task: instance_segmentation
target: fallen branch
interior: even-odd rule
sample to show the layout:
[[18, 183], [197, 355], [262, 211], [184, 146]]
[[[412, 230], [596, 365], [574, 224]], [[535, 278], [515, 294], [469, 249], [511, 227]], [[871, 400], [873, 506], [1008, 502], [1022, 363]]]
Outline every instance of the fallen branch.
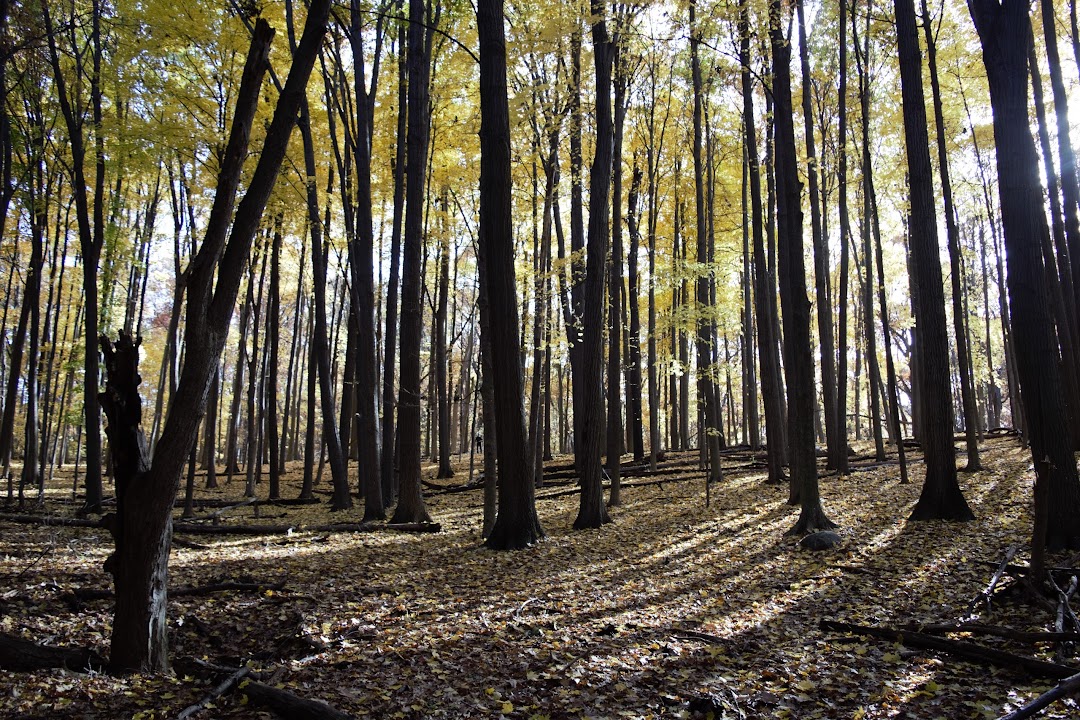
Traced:
[[334, 708], [323, 701], [306, 699], [284, 690], [260, 682], [249, 681], [240, 686], [240, 691], [247, 696], [250, 702], [267, 708], [282, 720], [351, 720], [351, 716]]
[[910, 627], [911, 631], [933, 634], [960, 633], [998, 637], [1034, 644], [1067, 641], [1080, 641], [1080, 632], [1021, 631], [1010, 628], [977, 624], [948, 623], [944, 624], [919, 625]]
[[206, 515], [190, 518], [190, 521], [204, 521], [209, 520], [216, 521], [229, 511], [258, 503], [257, 498], [251, 497], [239, 503], [228, 505]]
[[212, 701], [230, 691], [246, 676], [252, 671], [249, 667], [241, 667], [233, 673], [225, 680], [211, 690], [210, 693], [198, 702], [186, 708], [177, 716], [177, 720], [186, 720], [194, 716], [209, 706]]
[[1080, 672], [1064, 679], [1053, 688], [1020, 708], [1004, 716], [999, 720], [1021, 720], [1028, 718], [1057, 700], [1073, 694], [1080, 690]]
[[0, 669], [17, 672], [27, 672], [44, 669], [63, 668], [79, 672], [90, 670], [101, 671], [106, 667], [106, 661], [90, 649], [78, 647], [68, 648], [39, 645], [10, 635], [0, 634]]
[[818, 623], [821, 630], [850, 633], [898, 642], [908, 647], [936, 650], [949, 653], [964, 659], [1006, 667], [1022, 669], [1036, 677], [1066, 678], [1078, 672], [1077, 668], [1039, 660], [971, 643], [951, 640], [923, 633], [890, 628], [861, 626], [838, 621], [823, 620]]
[[692, 630], [679, 629], [674, 631], [672, 636], [677, 639], [685, 639], [696, 640], [710, 644], [721, 644], [727, 642], [726, 639], [719, 636]]
[[1017, 545], [1012, 545], [1007, 550], [1004, 558], [999, 564], [988, 585], [969, 602], [968, 608], [969, 614], [974, 614], [975, 610], [985, 601], [988, 611], [990, 607], [992, 594], [1013, 557], [1014, 557], [1017, 551]]

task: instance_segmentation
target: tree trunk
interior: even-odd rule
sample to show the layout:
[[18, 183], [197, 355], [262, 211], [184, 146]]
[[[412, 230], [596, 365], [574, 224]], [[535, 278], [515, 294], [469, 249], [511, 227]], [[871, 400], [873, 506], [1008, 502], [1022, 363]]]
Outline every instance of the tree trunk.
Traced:
[[505, 35], [502, 0], [480, 0], [476, 11], [480, 46], [481, 136], [481, 167], [479, 248], [486, 262], [487, 310], [493, 310], [490, 323], [495, 417], [498, 427], [498, 462], [500, 470], [499, 506], [494, 525], [486, 541], [487, 546], [496, 549], [514, 549], [529, 546], [544, 536], [536, 513], [531, 468], [527, 467], [526, 437], [524, 425], [522, 375], [520, 359], [513, 252], [511, 158], [509, 108], [507, 96]]
[[[706, 308], [712, 305], [709, 290], [710, 271], [702, 269], [696, 281], [697, 327], [696, 345], [698, 398], [705, 422], [704, 431], [704, 440], [707, 456], [708, 482], [717, 482], [721, 479], [720, 466], [720, 421], [713, 381], [710, 375], [713, 365], [711, 345], [711, 331]], [[701, 29], [696, 23], [696, 3], [692, 0], [689, 7], [691, 32], [691, 58], [694, 99], [694, 132], [693, 145], [696, 205], [697, 263], [703, 268], [708, 268], [708, 220], [705, 191], [705, 172], [702, 155], [703, 85], [700, 62]]]
[[910, 516], [914, 520], [943, 519], [970, 520], [974, 517], [965, 500], [957, 482], [953, 432], [953, 410], [949, 374], [949, 356], [931, 166], [922, 80], [922, 67], [913, 0], [894, 0], [896, 19], [911, 209], [911, 233], [910, 246], [917, 294], [915, 320], [919, 346], [919, 373], [922, 390], [924, 426], [922, 436], [926, 475], [920, 499]]
[[429, 130], [429, 85], [433, 29], [438, 23], [439, 10], [436, 6], [433, 22], [425, 0], [409, 0], [407, 135], [407, 167], [417, 171], [407, 173], [403, 276], [401, 306], [401, 360], [400, 364], [398, 413], [400, 464], [400, 497], [391, 522], [429, 522], [430, 518], [421, 494], [420, 441], [421, 398], [420, 385], [420, 355], [422, 324], [422, 269], [423, 221], [426, 183], [425, 162], [428, 152]]
[[961, 389], [967, 457], [966, 471], [973, 472], [982, 470], [978, 448], [978, 415], [973, 384], [968, 374], [970, 351], [968, 339], [966, 314], [963, 307], [963, 291], [961, 285], [961, 269], [960, 242], [952, 191], [940, 86], [937, 68], [936, 47], [927, 0], [921, 0], [921, 7], [935, 117], [938, 164], [943, 200], [950, 262], [954, 334], [956, 339], [958, 362], [960, 367]]
[[[136, 479], [122, 489], [118, 480], [118, 528], [122, 539], [115, 556], [117, 599], [113, 628], [111, 661], [114, 666], [152, 672], [168, 671], [165, 609], [172, 509], [179, 485], [179, 479], [204, 414], [210, 379], [225, 343], [241, 279], [250, 247], [278, 173], [324, 31], [331, 5], [325, 0], [314, 0], [309, 9], [304, 33], [279, 99], [256, 166], [236, 213], [232, 212], [246, 148], [273, 32], [265, 21], [256, 22], [252, 46], [238, 97], [232, 131], [224, 154], [214, 204], [209, 217], [204, 242], [192, 262], [188, 296], [187, 351], [176, 394], [148, 471], [136, 452], [116, 459], [129, 468], [125, 476]], [[138, 438], [129, 436], [126, 447], [139, 447]], [[121, 376], [133, 380], [137, 374], [133, 368]], [[134, 423], [120, 425], [124, 432], [131, 434]]]
[[800, 46], [800, 63], [803, 80], [802, 97], [802, 107], [805, 130], [808, 188], [810, 198], [812, 234], [815, 266], [815, 287], [821, 366], [822, 399], [828, 463], [833, 468], [839, 442], [837, 438], [835, 345], [833, 333], [832, 308], [829, 286], [830, 261], [828, 241], [824, 234], [818, 175], [819, 160], [815, 141], [812, 106], [812, 88], [803, 1], [798, 0], [796, 4]]
[[739, 22], [741, 77], [743, 104], [744, 147], [748, 163], [750, 190], [753, 246], [754, 299], [756, 307], [761, 391], [764, 402], [768, 469], [767, 484], [780, 484], [783, 480], [783, 462], [785, 442], [784, 423], [780, 395], [782, 391], [776, 380], [779, 375], [779, 359], [773, 316], [768, 299], [771, 294], [763, 233], [763, 217], [761, 183], [753, 102], [753, 88], [749, 63], [749, 15], [748, 0], [741, 0]]
[[1046, 294], [1040, 287], [1042, 277], [1041, 244], [1048, 231], [1042, 207], [1042, 191], [1038, 168], [1038, 157], [1030, 130], [1027, 103], [1027, 56], [1030, 28], [1027, 2], [1006, 0], [1000, 5], [990, 0], [974, 0], [968, 5], [980, 37], [991, 95], [1003, 224], [1009, 271], [1009, 303], [1013, 314], [1017, 368], [1024, 397], [1032, 457], [1036, 467], [1045, 466], [1049, 513], [1045, 544], [1051, 549], [1080, 547], [1080, 489], [1062, 394], [1062, 383]]
[[[600, 0], [591, 0], [596, 96], [596, 146], [590, 177], [590, 191], [587, 258], [584, 286], [582, 351], [580, 366], [582, 377], [579, 386], [582, 398], [581, 492], [579, 496], [579, 511], [574, 523], [574, 529], [598, 528], [610, 521], [603, 499], [602, 476], [600, 457], [603, 428], [602, 364], [603, 360], [602, 331], [606, 256], [608, 251], [610, 206], [609, 197], [612, 170], [613, 134], [611, 111], [611, 75], [614, 50], [607, 30], [605, 4]], [[618, 373], [613, 381], [618, 382]]]
[[771, 0], [769, 9], [771, 46], [773, 61], [773, 84], [777, 191], [778, 255], [787, 367], [788, 411], [791, 417], [790, 458], [792, 494], [797, 495], [801, 504], [801, 515], [790, 533], [803, 533], [837, 526], [826, 517], [821, 505], [818, 485], [813, 424], [814, 389], [814, 367], [810, 339], [810, 303], [807, 296], [802, 231], [802, 217], [790, 82], [790, 46], [786, 43], [782, 29], [780, 0]]

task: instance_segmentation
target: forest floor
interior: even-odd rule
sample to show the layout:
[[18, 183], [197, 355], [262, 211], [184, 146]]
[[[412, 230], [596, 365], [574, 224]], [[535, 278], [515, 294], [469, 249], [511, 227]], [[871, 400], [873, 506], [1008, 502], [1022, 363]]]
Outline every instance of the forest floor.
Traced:
[[[959, 477], [977, 519], [972, 523], [905, 522], [922, 486], [922, 463], [912, 464], [912, 484], [900, 485], [895, 464], [860, 470], [845, 478], [822, 477], [823, 504], [844, 538], [838, 549], [810, 552], [784, 533], [798, 518], [784, 488], [763, 485], [763, 470], [731, 458], [706, 507], [704, 481], [691, 453], [669, 453], [659, 476], [624, 478], [623, 505], [612, 510], [614, 523], [598, 530], [572, 531], [578, 500], [563, 457], [548, 464], [555, 477], [536, 494], [547, 539], [532, 549], [500, 554], [481, 547], [482, 491], [424, 493], [441, 533], [305, 531], [303, 526], [358, 521], [362, 509], [330, 514], [325, 503], [314, 506], [246, 506], [225, 512], [222, 525], [287, 524], [297, 528], [287, 535], [179, 535], [169, 564], [171, 589], [240, 581], [265, 585], [262, 589], [169, 597], [169, 620], [175, 676], [112, 675], [55, 670], [0, 674], [0, 718], [174, 718], [224, 678], [201, 669], [198, 660], [235, 668], [247, 662], [266, 682], [358, 717], [392, 718], [487, 717], [528, 718], [629, 717], [826, 718], [995, 718], [1055, 684], [1012, 669], [971, 664], [953, 656], [819, 629], [820, 619], [836, 619], [867, 625], [950, 622], [968, 614], [968, 603], [983, 589], [1010, 545], [1025, 547], [1032, 523], [1030, 454], [1013, 438], [996, 438], [984, 446], [984, 471]], [[88, 646], [107, 657], [113, 602], [75, 591], [111, 588], [102, 565], [111, 548], [104, 529], [16, 524], [0, 519], [0, 632], [51, 645]], [[1024, 630], [1053, 629], [1050, 612], [1004, 594], [979, 621]], [[218, 698], [199, 718], [272, 718], [238, 690]], [[70, 477], [59, 477], [47, 492], [45, 514], [73, 517]], [[972, 637], [973, 641], [1048, 659], [1054, 649]], [[242, 500], [242, 478], [217, 491], [199, 490], [199, 500]], [[1078, 717], [1080, 709], [1068, 700], [1041, 714], [1043, 718]], [[298, 495], [299, 466], [289, 474], [283, 496]], [[466, 482], [467, 455], [455, 479], [431, 481], [447, 487]]]

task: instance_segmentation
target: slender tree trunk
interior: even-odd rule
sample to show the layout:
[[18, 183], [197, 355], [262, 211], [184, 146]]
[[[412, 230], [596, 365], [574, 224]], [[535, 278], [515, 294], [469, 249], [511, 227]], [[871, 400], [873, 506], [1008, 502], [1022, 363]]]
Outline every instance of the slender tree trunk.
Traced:
[[802, 95], [802, 106], [807, 157], [807, 174], [811, 213], [811, 222], [815, 267], [815, 287], [821, 367], [822, 399], [828, 463], [829, 467], [835, 469], [833, 462], [837, 454], [838, 441], [837, 436], [837, 424], [835, 348], [829, 286], [830, 263], [828, 241], [824, 234], [818, 175], [819, 160], [815, 140], [812, 106], [812, 87], [804, 13], [803, 0], [796, 2], [800, 47], [800, 63], [803, 80]]
[[814, 367], [810, 339], [810, 303], [807, 296], [802, 231], [802, 217], [790, 80], [790, 46], [786, 43], [781, 26], [781, 0], [771, 0], [769, 9], [771, 46], [773, 61], [773, 90], [775, 117], [778, 239], [778, 254], [781, 295], [785, 325], [784, 336], [787, 357], [788, 409], [791, 419], [791, 495], [799, 498], [802, 509], [797, 523], [789, 532], [795, 534], [836, 527], [826, 516], [821, 505], [818, 485], [813, 426], [814, 384]]
[[[697, 318], [697, 335], [696, 342], [698, 399], [703, 406], [705, 425], [703, 438], [707, 448], [708, 482], [717, 482], [721, 479], [720, 464], [720, 420], [711, 374], [713, 365], [710, 328], [706, 308], [711, 306], [709, 294], [709, 271], [700, 271], [696, 286]], [[697, 263], [707, 268], [708, 258], [708, 241], [707, 214], [702, 157], [703, 84], [700, 63], [701, 29], [696, 23], [696, 3], [692, 0], [690, 4], [691, 48], [692, 77], [694, 96], [694, 164], [697, 228]]]
[[433, 29], [438, 25], [439, 7], [430, 13], [424, 0], [409, 0], [409, 19], [407, 65], [408, 77], [407, 126], [407, 167], [418, 171], [406, 174], [406, 207], [404, 223], [404, 255], [401, 309], [401, 353], [398, 412], [400, 463], [400, 495], [392, 522], [428, 522], [430, 518], [422, 497], [420, 479], [420, 354], [422, 323], [421, 291], [422, 285], [421, 267], [423, 238], [422, 232], [426, 174], [423, 170], [428, 153], [429, 129], [429, 85]]
[[838, 210], [840, 226], [840, 247], [837, 335], [837, 393], [836, 432], [837, 444], [830, 463], [842, 476], [848, 472], [848, 436], [847, 397], [848, 325], [849, 239], [851, 235], [847, 188], [847, 28], [848, 0], [839, 0], [839, 80], [838, 103], [837, 175]]
[[[610, 193], [613, 147], [613, 126], [611, 114], [611, 78], [614, 50], [607, 29], [605, 4], [600, 0], [591, 0], [592, 30], [596, 96], [596, 145], [590, 176], [590, 190], [587, 259], [583, 292], [583, 329], [581, 363], [582, 380], [580, 384], [582, 403], [581, 492], [579, 496], [579, 511], [574, 523], [574, 529], [597, 528], [610, 521], [603, 499], [602, 470], [600, 463], [603, 399], [601, 382], [603, 357], [602, 334], [605, 265], [609, 238]], [[612, 382], [618, 382], [617, 372]]]
[[768, 298], [771, 293], [763, 233], [763, 219], [760, 165], [758, 157], [752, 82], [749, 63], [749, 15], [748, 0], [741, 0], [739, 22], [741, 77], [743, 108], [744, 147], [748, 163], [750, 189], [753, 248], [754, 298], [756, 307], [761, 390], [764, 403], [767, 446], [768, 484], [780, 484], [783, 480], [783, 462], [785, 442], [784, 423], [780, 395], [782, 391], [776, 381], [779, 376], [779, 357], [772, 312]]

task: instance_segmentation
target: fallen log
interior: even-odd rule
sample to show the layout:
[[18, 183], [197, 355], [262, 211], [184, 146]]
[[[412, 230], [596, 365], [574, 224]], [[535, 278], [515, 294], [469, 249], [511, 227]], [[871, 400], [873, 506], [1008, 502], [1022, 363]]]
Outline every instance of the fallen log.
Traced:
[[436, 533], [442, 530], [440, 523], [344, 523], [308, 526], [300, 525], [207, 525], [185, 523], [174, 523], [173, 533], [229, 535], [263, 535], [290, 534], [304, 532], [375, 532], [381, 530], [390, 530], [404, 532]]
[[1023, 670], [1036, 677], [1065, 678], [1078, 672], [1077, 668], [1039, 660], [971, 643], [946, 639], [937, 636], [894, 628], [862, 626], [831, 620], [820, 620], [819, 629], [836, 632], [844, 632], [898, 642], [908, 647], [936, 650], [949, 653], [963, 659], [1005, 667]]
[[198, 702], [186, 708], [177, 716], [177, 720], [186, 720], [193, 717], [206, 708], [217, 698], [230, 691], [246, 676], [252, 671], [249, 667], [241, 667], [233, 673], [225, 680], [215, 687], [203, 698]]
[[968, 605], [968, 610], [969, 614], [974, 614], [976, 609], [984, 602], [989, 610], [993, 593], [1006, 569], [1018, 550], [1017, 545], [1012, 545], [1007, 550], [1004, 558], [1000, 563], [987, 586], [970, 601]]
[[249, 681], [242, 684], [239, 689], [247, 697], [251, 704], [264, 707], [283, 720], [351, 720], [351, 716], [322, 701], [303, 698], [287, 691], [254, 681]]
[[0, 669], [16, 672], [27, 672], [45, 669], [62, 668], [78, 672], [85, 672], [89, 670], [100, 671], [105, 668], [107, 662], [91, 649], [78, 647], [70, 648], [39, 645], [10, 635], [0, 634]]
[[18, 524], [71, 527], [84, 527], [97, 528], [102, 527], [100, 520], [83, 518], [69, 518], [56, 516], [0, 513], [0, 521]]
[[[273, 591], [281, 591], [287, 583], [283, 580], [276, 583], [228, 582], [216, 583], [200, 586], [183, 587], [169, 590], [168, 596], [174, 598], [180, 597], [203, 596], [221, 592], [253, 592], [260, 593], [268, 590]], [[111, 590], [91, 588], [74, 588], [71, 592], [77, 602], [83, 602], [113, 598], [115, 593]]]
[[1080, 688], [1080, 672], [1067, 678], [1058, 683], [1055, 687], [1039, 696], [1034, 700], [1004, 716], [999, 720], [1023, 720], [1032, 716], [1039, 711], [1058, 700], [1076, 693]]

